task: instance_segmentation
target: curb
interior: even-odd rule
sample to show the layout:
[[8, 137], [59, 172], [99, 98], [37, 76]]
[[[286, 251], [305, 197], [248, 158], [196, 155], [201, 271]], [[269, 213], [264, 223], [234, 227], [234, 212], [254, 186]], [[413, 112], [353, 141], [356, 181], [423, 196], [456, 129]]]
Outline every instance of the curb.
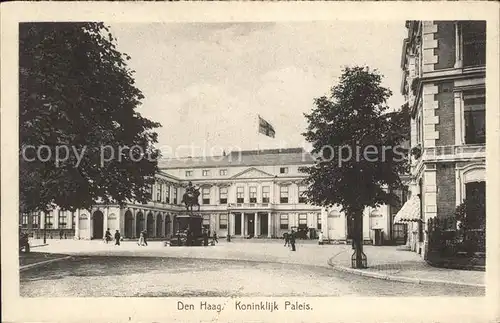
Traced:
[[42, 245], [38, 245], [30, 246], [30, 248], [34, 248], [47, 246], [50, 244], [40, 244]]
[[392, 281], [408, 283], [421, 284], [442, 284], [462, 286], [472, 287], [476, 287], [485, 288], [485, 284], [478, 284], [466, 283], [451, 281], [432, 279], [421, 279], [402, 276], [396, 276], [390, 275], [371, 272], [363, 270], [356, 269], [343, 266], [336, 265], [332, 263], [333, 257], [328, 260], [327, 264], [333, 268], [331, 269], [341, 272], [348, 273], [360, 276]]
[[45, 265], [46, 264], [58, 261], [60, 261], [72, 258], [72, 256], [64, 256], [66, 257], [62, 257], [39, 262], [23, 266], [20, 267], [20, 271], [22, 271], [33, 268]]

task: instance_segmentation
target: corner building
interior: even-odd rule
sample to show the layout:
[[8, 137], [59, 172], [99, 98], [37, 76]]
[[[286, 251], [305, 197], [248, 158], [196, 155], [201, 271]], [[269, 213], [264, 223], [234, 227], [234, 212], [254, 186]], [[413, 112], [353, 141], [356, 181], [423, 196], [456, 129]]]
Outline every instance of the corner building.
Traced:
[[[203, 224], [212, 233], [216, 231], [219, 237], [225, 237], [229, 234], [235, 238], [280, 238], [294, 227], [322, 230], [324, 239], [334, 242], [345, 242], [349, 237], [350, 229], [344, 213], [338, 208], [326, 209], [308, 204], [301, 194], [306, 188], [302, 182], [307, 176], [299, 171], [300, 167], [313, 164], [313, 157], [300, 148], [291, 149], [238, 151], [222, 156], [198, 157], [163, 160], [159, 162], [160, 171], [156, 176], [156, 183], [151, 190], [151, 201], [146, 204], [131, 203], [121, 208], [116, 205], [96, 205], [91, 212], [80, 210], [72, 213], [55, 209], [47, 214], [46, 219], [40, 214], [22, 216], [21, 223], [24, 229], [40, 237], [45, 224], [49, 237], [58, 238], [61, 230], [65, 232], [68, 238], [85, 239], [101, 239], [107, 227], [113, 233], [117, 228], [125, 238], [137, 238], [141, 230], [147, 230], [150, 238], [169, 238], [176, 229], [176, 216], [185, 212], [185, 206], [181, 204], [182, 196], [189, 181], [200, 188], [200, 213], [204, 217]], [[366, 243], [372, 243], [376, 229], [380, 229], [386, 242], [392, 240], [392, 218], [390, 214], [390, 207], [382, 206], [376, 209], [366, 208], [364, 215], [364, 239]]]
[[426, 224], [431, 217], [453, 217], [455, 208], [471, 194], [485, 200], [485, 125], [486, 21], [407, 21], [408, 36], [404, 41], [401, 65], [403, 76], [401, 90], [411, 111], [411, 146], [412, 151], [410, 193], [419, 200], [414, 206], [406, 209], [407, 213], [396, 216], [395, 222], [408, 222], [408, 243], [412, 249], [424, 256], [426, 244], [428, 240]]

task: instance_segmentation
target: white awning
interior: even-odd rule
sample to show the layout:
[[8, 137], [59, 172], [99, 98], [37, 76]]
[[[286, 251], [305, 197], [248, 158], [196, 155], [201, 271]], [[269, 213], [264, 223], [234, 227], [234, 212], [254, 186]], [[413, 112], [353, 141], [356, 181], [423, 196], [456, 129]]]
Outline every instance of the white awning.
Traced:
[[416, 196], [414, 196], [407, 201], [406, 201], [402, 208], [400, 209], [394, 218], [394, 223], [399, 223], [417, 221], [420, 219], [420, 199]]

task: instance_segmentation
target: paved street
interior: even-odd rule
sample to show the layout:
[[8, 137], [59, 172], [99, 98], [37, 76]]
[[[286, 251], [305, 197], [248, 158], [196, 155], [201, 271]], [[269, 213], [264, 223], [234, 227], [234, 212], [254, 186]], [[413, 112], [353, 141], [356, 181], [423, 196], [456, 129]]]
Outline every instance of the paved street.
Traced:
[[[320, 246], [309, 243], [300, 243], [295, 254], [278, 241], [265, 243], [240, 241], [228, 244], [224, 241], [213, 247], [164, 247], [161, 242], [150, 242], [148, 247], [140, 247], [133, 242], [124, 242], [121, 246], [107, 245], [99, 241], [51, 241], [49, 246], [40, 247], [35, 251], [74, 255], [72, 259], [51, 263], [38, 268], [21, 271], [21, 295], [29, 297], [52, 296], [195, 296], [334, 296], [443, 296], [447, 295], [468, 296], [484, 296], [484, 288], [458, 286], [438, 284], [432, 286], [388, 281], [337, 272], [327, 265], [327, 260], [336, 254], [341, 255], [349, 249], [344, 246]], [[367, 254], [374, 253], [375, 248], [367, 248]], [[408, 252], [407, 257], [413, 256]]]

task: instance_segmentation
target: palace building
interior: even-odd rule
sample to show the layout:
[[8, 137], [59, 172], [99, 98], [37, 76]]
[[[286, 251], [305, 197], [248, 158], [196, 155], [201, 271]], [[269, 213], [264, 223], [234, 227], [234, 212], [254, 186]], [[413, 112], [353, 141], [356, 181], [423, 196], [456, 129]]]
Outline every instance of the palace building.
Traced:
[[395, 223], [403, 223], [407, 226], [408, 243], [412, 250], [424, 255], [428, 236], [427, 224], [429, 219], [453, 217], [457, 206], [470, 197], [485, 201], [485, 125], [486, 21], [407, 21], [408, 37], [404, 40], [401, 65], [403, 75], [401, 91], [411, 111], [411, 151], [412, 155], [410, 189], [412, 195], [395, 218]]
[[[174, 231], [175, 216], [186, 212], [185, 206], [181, 204], [182, 197], [189, 182], [200, 189], [199, 204], [204, 226], [212, 232], [217, 232], [218, 236], [268, 238], [281, 238], [285, 232], [298, 228], [322, 230], [324, 240], [337, 241], [348, 241], [350, 228], [345, 217], [338, 207], [328, 210], [308, 204], [301, 194], [306, 188], [302, 182], [306, 175], [300, 172], [299, 168], [313, 163], [313, 157], [301, 148], [284, 149], [237, 151], [220, 156], [196, 157], [162, 160], [158, 163], [160, 171], [156, 176], [156, 183], [152, 188], [152, 200], [146, 204], [130, 204], [120, 208], [115, 205], [96, 205], [91, 212], [80, 210], [71, 214], [67, 211], [53, 210], [44, 218], [42, 214], [21, 216], [21, 224], [25, 230], [34, 231], [40, 235], [44, 225], [53, 238], [58, 238], [61, 230], [69, 237], [80, 239], [101, 239], [107, 227], [113, 232], [118, 229], [125, 238], [136, 238], [142, 230], [147, 230], [150, 238], [169, 238]], [[388, 205], [375, 209], [367, 208], [365, 212], [364, 229], [364, 239], [368, 244], [374, 240], [375, 230], [382, 232], [386, 241], [392, 239], [392, 217]]]

